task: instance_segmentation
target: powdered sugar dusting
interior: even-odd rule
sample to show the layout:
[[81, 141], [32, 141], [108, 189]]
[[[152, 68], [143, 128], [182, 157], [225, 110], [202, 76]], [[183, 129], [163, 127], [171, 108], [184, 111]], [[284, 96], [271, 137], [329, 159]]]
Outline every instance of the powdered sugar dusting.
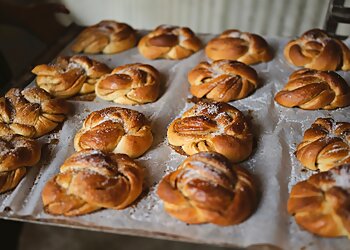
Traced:
[[225, 127], [220, 125], [219, 123], [217, 127], [218, 129], [218, 130], [211, 134], [213, 136], [225, 134]]
[[241, 34], [239, 31], [233, 31], [229, 33], [228, 36], [232, 38], [240, 38]]
[[185, 36], [180, 32], [179, 36], [178, 37], [180, 43], [181, 43], [188, 39], [186, 36]]
[[317, 42], [324, 45], [326, 43], [330, 41], [331, 40], [333, 40], [331, 38], [327, 37], [318, 37], [314, 40]]
[[218, 107], [215, 105], [211, 105], [207, 108], [207, 112], [210, 114], [216, 114], [218, 111]]
[[[58, 73], [62, 74], [72, 70], [77, 69], [83, 70], [83, 67], [79, 64], [73, 61], [69, 61], [68, 65], [66, 67], [61, 65], [54, 65], [54, 66], [56, 69]], [[78, 74], [82, 71], [78, 71], [78, 72], [75, 73]]]
[[221, 70], [221, 66], [223, 66], [223, 65], [228, 63], [228, 62], [223, 60], [223, 61], [212, 63], [210, 70], [213, 74], [213, 77], [216, 77], [222, 75], [224, 73], [222, 69]]
[[70, 61], [67, 67], [67, 70], [73, 69], [77, 68], [82, 69], [82, 66], [79, 64], [75, 62], [71, 61]]
[[0, 159], [6, 155], [7, 155], [10, 153], [9, 146], [8, 148], [7, 143], [1, 140], [0, 141]]
[[217, 104], [207, 103], [200, 103], [195, 106], [195, 115], [199, 115], [201, 113], [205, 111], [210, 115], [214, 115], [218, 113], [219, 112], [219, 108]]

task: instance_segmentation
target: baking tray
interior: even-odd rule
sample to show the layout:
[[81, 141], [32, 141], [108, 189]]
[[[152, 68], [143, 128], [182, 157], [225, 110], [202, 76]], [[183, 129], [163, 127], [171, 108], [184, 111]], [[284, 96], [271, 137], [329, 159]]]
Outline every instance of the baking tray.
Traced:
[[[168, 216], [163, 210], [162, 203], [155, 193], [158, 181], [168, 172], [175, 169], [185, 158], [172, 150], [167, 144], [166, 133], [168, 124], [194, 104], [187, 102], [190, 95], [188, 89], [187, 72], [201, 61], [206, 59], [203, 50], [182, 61], [158, 60], [151, 61], [141, 57], [136, 48], [114, 55], [88, 55], [113, 67], [128, 63], [139, 62], [151, 64], [159, 70], [163, 79], [163, 91], [161, 97], [154, 103], [135, 106], [120, 105], [97, 99], [92, 102], [70, 101], [75, 108], [60, 130], [39, 139], [44, 145], [43, 157], [37, 167], [30, 168], [27, 175], [14, 191], [0, 195], [0, 218], [16, 220], [115, 233], [234, 247], [248, 247], [254, 245], [270, 245], [284, 249], [345, 249], [349, 242], [345, 238], [333, 239], [322, 239], [299, 229], [292, 218], [287, 214], [286, 207], [289, 192], [292, 185], [310, 176], [311, 171], [304, 171], [294, 155], [295, 147], [300, 142], [303, 133], [317, 117], [332, 117], [340, 121], [350, 121], [348, 117], [350, 107], [331, 111], [305, 111], [298, 109], [286, 109], [276, 104], [273, 99], [274, 94], [283, 87], [289, 76], [296, 68], [286, 63], [282, 53], [284, 45], [289, 39], [268, 36], [267, 40], [274, 50], [274, 61], [252, 66], [257, 70], [262, 86], [247, 98], [229, 103], [245, 113], [251, 120], [256, 146], [251, 157], [239, 165], [247, 169], [257, 178], [261, 196], [258, 209], [248, 220], [238, 226], [220, 227], [211, 224], [199, 225], [188, 225]], [[43, 186], [49, 178], [59, 172], [59, 167], [69, 155], [74, 152], [73, 139], [76, 132], [81, 126], [84, 119], [90, 112], [111, 106], [127, 107], [144, 113], [151, 121], [154, 139], [151, 149], [137, 161], [146, 168], [146, 189], [136, 203], [124, 210], [103, 210], [87, 215], [75, 217], [52, 216], [44, 213], [42, 208], [41, 193]], [[68, 43], [57, 55], [71, 55]], [[215, 35], [203, 34], [199, 36], [204, 44]], [[350, 78], [348, 73], [338, 72], [349, 82]], [[140, 36], [146, 31], [139, 31]], [[29, 86], [36, 84], [32, 81]], [[349, 45], [349, 39], [345, 42]]]

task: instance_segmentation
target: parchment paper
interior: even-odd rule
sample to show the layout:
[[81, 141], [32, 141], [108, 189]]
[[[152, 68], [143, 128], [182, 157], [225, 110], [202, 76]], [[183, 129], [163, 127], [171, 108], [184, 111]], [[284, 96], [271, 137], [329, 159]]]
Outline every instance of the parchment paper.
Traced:
[[[41, 192], [46, 181], [59, 172], [59, 168], [66, 158], [74, 152], [73, 143], [74, 134], [81, 128], [84, 119], [90, 112], [110, 106], [123, 106], [98, 99], [92, 102], [70, 101], [74, 107], [74, 111], [63, 125], [61, 130], [39, 140], [43, 143], [58, 140], [58, 144], [45, 149], [40, 163], [31, 169], [15, 190], [0, 196], [0, 208], [2, 218], [19, 219], [68, 226], [76, 225], [87, 229], [136, 234], [140, 232], [145, 235], [227, 246], [236, 246], [245, 247], [257, 244], [271, 244], [284, 249], [349, 249], [349, 242], [346, 238], [330, 239], [322, 239], [300, 229], [295, 223], [293, 218], [287, 214], [286, 205], [290, 188], [297, 182], [305, 179], [313, 173], [309, 171], [301, 171], [302, 167], [293, 154], [305, 131], [317, 117], [332, 117], [339, 121], [350, 121], [348, 116], [350, 108], [339, 109], [332, 111], [307, 111], [283, 108], [274, 102], [273, 97], [286, 83], [289, 75], [296, 69], [285, 61], [282, 54], [284, 45], [289, 39], [275, 38], [266, 38], [276, 54], [273, 61], [252, 66], [257, 70], [262, 85], [250, 97], [229, 103], [251, 117], [256, 144], [254, 152], [248, 160], [240, 164], [251, 172], [258, 179], [261, 198], [258, 209], [248, 220], [237, 226], [221, 227], [209, 224], [203, 225], [187, 225], [167, 215], [163, 210], [162, 203], [155, 193], [158, 181], [168, 172], [175, 169], [186, 158], [174, 152], [167, 144], [166, 131], [169, 123], [193, 105], [186, 100], [190, 95], [188, 89], [187, 72], [202, 60], [207, 60], [203, 50], [182, 61], [160, 60], [151, 61], [142, 57], [135, 48], [116, 55], [96, 55], [90, 56], [103, 62], [111, 67], [136, 62], [148, 63], [157, 68], [162, 74], [164, 90], [160, 98], [154, 103], [136, 106], [124, 106], [142, 112], [151, 120], [154, 139], [153, 145], [147, 153], [137, 160], [147, 171], [146, 190], [142, 196], [133, 206], [121, 211], [106, 209], [88, 215], [70, 218], [45, 214], [42, 209]], [[204, 44], [214, 35], [200, 35]], [[349, 73], [338, 72], [349, 82], [350, 78]], [[60, 54], [70, 55], [69, 45]]]

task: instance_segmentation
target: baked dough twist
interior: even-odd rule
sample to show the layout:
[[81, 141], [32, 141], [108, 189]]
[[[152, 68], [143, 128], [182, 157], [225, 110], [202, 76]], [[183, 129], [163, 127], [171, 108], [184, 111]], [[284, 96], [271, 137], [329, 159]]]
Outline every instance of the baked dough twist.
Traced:
[[283, 90], [277, 93], [274, 100], [281, 105], [287, 107], [297, 107], [308, 110], [325, 109], [334, 109], [350, 105], [350, 88], [341, 76], [334, 72], [330, 72], [307, 69], [300, 69], [290, 75], [288, 83], [284, 86]]
[[64, 99], [55, 99], [48, 93], [44, 90], [36, 87], [22, 90], [15, 88], [10, 89], [5, 96], [0, 98], [0, 130], [6, 131], [5, 134], [17, 134], [29, 137], [39, 137], [50, 132], [54, 129], [61, 123], [64, 121], [69, 111], [69, 105]]
[[105, 154], [97, 150], [85, 150], [75, 153], [68, 158], [60, 168], [60, 173], [47, 182], [42, 193], [42, 198], [45, 212], [57, 215], [74, 216], [86, 214], [103, 208], [122, 209], [128, 206], [141, 194], [144, 176], [144, 172], [142, 168], [126, 155], [109, 153]]
[[31, 167], [38, 163], [40, 159], [41, 153], [41, 145], [35, 140], [18, 135], [6, 134], [6, 130], [0, 129], [0, 193], [8, 191], [16, 187], [26, 173], [26, 167]]
[[176, 119], [168, 126], [167, 136], [169, 144], [184, 151], [188, 156], [203, 151], [217, 152], [225, 156], [233, 162], [239, 162], [248, 158], [252, 151], [253, 137], [250, 127], [244, 115], [237, 109], [226, 103], [208, 103], [200, 102], [184, 113], [181, 118]]
[[150, 147], [152, 145], [153, 139], [150, 124], [146, 117], [143, 114], [136, 111], [124, 108], [114, 107], [111, 107], [92, 112], [85, 120], [81, 129], [79, 130], [74, 139], [74, 145], [76, 152], [85, 149], [97, 149], [105, 152], [122, 153], [134, 158], [138, 157], [145, 153]]
[[155, 68], [150, 65], [138, 63], [133, 64], [129, 64], [115, 68], [111, 73], [106, 75], [100, 79], [96, 85], [96, 95], [102, 99], [122, 104], [142, 104], [155, 101], [158, 98], [160, 90], [160, 74]]
[[138, 45], [139, 52], [145, 57], [152, 60], [160, 58], [173, 59], [182, 59], [188, 57], [199, 50], [200, 50], [201, 46], [201, 42], [191, 29], [184, 27], [162, 25], [159, 26], [153, 31], [143, 37], [140, 41]]
[[344, 122], [334, 122], [334, 120], [329, 118], [318, 118], [311, 126], [310, 128], [306, 130], [302, 141], [297, 147], [296, 154], [297, 159], [307, 168], [314, 170], [326, 171], [336, 166], [341, 165], [346, 163], [350, 163], [350, 123]]
[[251, 176], [243, 169], [232, 165], [226, 158], [219, 154], [210, 152], [202, 152], [189, 157], [173, 172], [165, 176], [161, 181], [158, 187], [158, 195], [164, 202], [164, 208], [170, 215], [182, 221], [190, 224], [207, 223], [211, 223], [223, 226], [233, 225], [243, 222], [253, 213], [257, 206], [258, 196], [255, 183]]
[[216, 101], [227, 102], [244, 98], [253, 92], [258, 86], [258, 77], [256, 71], [252, 68], [238, 61], [222, 60], [218, 60], [211, 63], [206, 62], [202, 62], [188, 73], [188, 80], [190, 84], [190, 92], [196, 97], [201, 98], [205, 98]]
[[350, 239], [350, 165], [342, 165], [325, 172], [315, 174], [305, 181], [299, 182], [292, 188], [288, 202], [288, 210], [289, 214], [293, 215], [296, 221], [299, 226], [314, 234], [325, 237], [333, 237], [346, 236]]
[[94, 92], [96, 82], [104, 75], [110, 72], [111, 70], [108, 66], [102, 63], [84, 56], [76, 56], [69, 57], [58, 57], [54, 64], [44, 64], [36, 66], [31, 72], [37, 75], [36, 82], [39, 87], [44, 89], [54, 96], [62, 98], [67, 98], [78, 94], [83, 95], [89, 94]]
[[219, 36], [209, 41], [205, 48], [205, 52], [208, 57], [213, 60], [218, 60], [223, 59], [240, 61], [246, 64], [254, 64], [262, 62], [267, 62], [273, 59], [273, 55], [270, 48], [268, 44], [264, 38], [258, 35], [252, 33], [244, 32], [238, 30], [232, 29], [225, 31]]
[[319, 70], [336, 70], [341, 69], [345, 71], [350, 69], [350, 49], [341, 41], [335, 38], [330, 37], [325, 31], [318, 29], [313, 29], [306, 32], [299, 38], [288, 42], [284, 49], [284, 55], [288, 62], [294, 65]]
[[136, 44], [136, 32], [133, 28], [126, 24], [110, 20], [104, 20], [95, 25], [88, 27], [81, 32], [73, 44], [71, 48], [73, 52], [78, 53], [82, 52], [92, 54], [101, 52], [107, 54], [112, 54], [117, 53], [133, 48]]

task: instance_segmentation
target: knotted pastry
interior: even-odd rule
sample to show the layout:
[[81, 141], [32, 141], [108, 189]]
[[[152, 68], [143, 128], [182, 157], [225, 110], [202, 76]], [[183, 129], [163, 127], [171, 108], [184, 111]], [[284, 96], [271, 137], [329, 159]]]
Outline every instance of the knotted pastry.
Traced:
[[88, 27], [81, 32], [74, 43], [71, 48], [73, 52], [78, 53], [82, 52], [92, 54], [101, 52], [107, 54], [112, 54], [117, 53], [133, 48], [136, 44], [136, 31], [131, 27], [127, 24], [109, 20], [104, 20], [95, 25]]
[[41, 148], [40, 144], [36, 141], [32, 139], [17, 135], [9, 134], [4, 130], [0, 126], [0, 193], [8, 191], [16, 187], [26, 173], [26, 167], [31, 167], [38, 163], [40, 159], [41, 152]]
[[292, 216], [293, 214], [296, 221], [299, 226], [314, 234], [325, 237], [333, 237], [346, 236], [350, 239], [350, 165], [342, 165], [325, 172], [315, 174], [305, 181], [299, 182], [292, 188], [288, 203], [288, 211]]
[[175, 119], [168, 127], [167, 135], [169, 144], [177, 149], [181, 149], [185, 154], [190, 155], [203, 151], [208, 151], [217, 152], [225, 156], [233, 162], [239, 162], [248, 158], [252, 151], [253, 137], [250, 127], [244, 115], [237, 109], [225, 103], [208, 103], [200, 102], [184, 113], [181, 118]]
[[281, 105], [287, 107], [298, 107], [302, 109], [309, 110], [324, 109], [328, 110], [343, 107], [350, 105], [350, 88], [341, 76], [334, 72], [330, 72], [307, 69], [300, 69], [291, 74], [288, 82], [285, 86], [282, 91], [278, 92], [275, 97], [275, 101]]
[[238, 61], [222, 60], [218, 60], [211, 63], [206, 62], [202, 62], [189, 72], [188, 76], [188, 80], [191, 86], [190, 89], [191, 93], [196, 97], [201, 98], [205, 98], [216, 101], [227, 102], [234, 100], [245, 98], [258, 87], [258, 77], [256, 71], [252, 68]]
[[208, 57], [213, 60], [218, 60], [223, 59], [240, 61], [246, 64], [253, 64], [270, 61], [273, 57], [271, 50], [268, 44], [265, 39], [258, 35], [251, 33], [246, 32], [242, 32], [238, 30], [233, 29], [224, 31], [221, 35], [209, 41], [205, 48], [205, 52]]
[[60, 168], [60, 173], [47, 182], [42, 193], [42, 198], [45, 212], [56, 215], [74, 216], [86, 214], [103, 208], [122, 209], [128, 206], [141, 194], [144, 176], [144, 170], [126, 155], [110, 153], [105, 154], [97, 150], [84, 150], [75, 153], [68, 158]]
[[173, 59], [182, 59], [188, 57], [199, 50], [200, 50], [201, 46], [201, 42], [198, 37], [194, 34], [192, 30], [186, 27], [171, 26], [161, 25], [141, 39], [138, 45], [139, 52], [145, 57], [152, 60], [160, 58]]
[[36, 66], [31, 72], [37, 75], [36, 80], [37, 85], [57, 97], [63, 98], [67, 98], [78, 94], [83, 95], [89, 94], [94, 92], [96, 82], [104, 75], [111, 71], [108, 66], [95, 60], [93, 60], [85, 56], [74, 56], [70, 57], [58, 57], [54, 64], [44, 64]]
[[170, 215], [182, 221], [190, 224], [207, 223], [211, 223], [223, 226], [234, 225], [242, 222], [248, 218], [255, 210], [257, 205], [258, 197], [255, 183], [251, 176], [242, 168], [233, 166], [226, 158], [219, 154], [211, 152], [202, 152], [189, 157], [173, 172], [165, 176], [161, 181], [158, 187], [158, 195], [164, 202], [164, 208]]
[[313, 29], [304, 33], [300, 38], [291, 41], [284, 47], [284, 55], [288, 62], [294, 65], [319, 70], [336, 70], [341, 69], [345, 71], [350, 69], [350, 50], [343, 42], [335, 38], [330, 37], [325, 31], [318, 29]]
[[133, 64], [129, 64], [115, 68], [111, 73], [106, 75], [100, 79], [96, 85], [96, 95], [102, 99], [122, 104], [141, 104], [155, 101], [158, 98], [160, 89], [160, 74], [155, 68], [150, 65], [138, 63]]
[[297, 146], [296, 156], [301, 163], [306, 167], [312, 170], [326, 171], [336, 166], [341, 165], [346, 163], [350, 163], [350, 123], [344, 122], [334, 122], [334, 120], [329, 118], [319, 118], [310, 126], [312, 127], [306, 130], [302, 142]]
[[69, 105], [64, 99], [54, 99], [51, 95], [41, 88], [34, 87], [22, 90], [15, 88], [10, 89], [5, 96], [0, 98], [0, 130], [6, 131], [5, 134], [17, 134], [29, 137], [39, 137], [50, 132], [54, 129], [61, 123], [64, 121], [69, 111]]
[[133, 110], [116, 107], [111, 107], [92, 112], [84, 121], [83, 126], [74, 138], [74, 145], [76, 152], [85, 149], [97, 149], [105, 152], [122, 153], [134, 158], [138, 157], [145, 153], [150, 147], [152, 145], [153, 139], [150, 124], [146, 117], [143, 114]]

